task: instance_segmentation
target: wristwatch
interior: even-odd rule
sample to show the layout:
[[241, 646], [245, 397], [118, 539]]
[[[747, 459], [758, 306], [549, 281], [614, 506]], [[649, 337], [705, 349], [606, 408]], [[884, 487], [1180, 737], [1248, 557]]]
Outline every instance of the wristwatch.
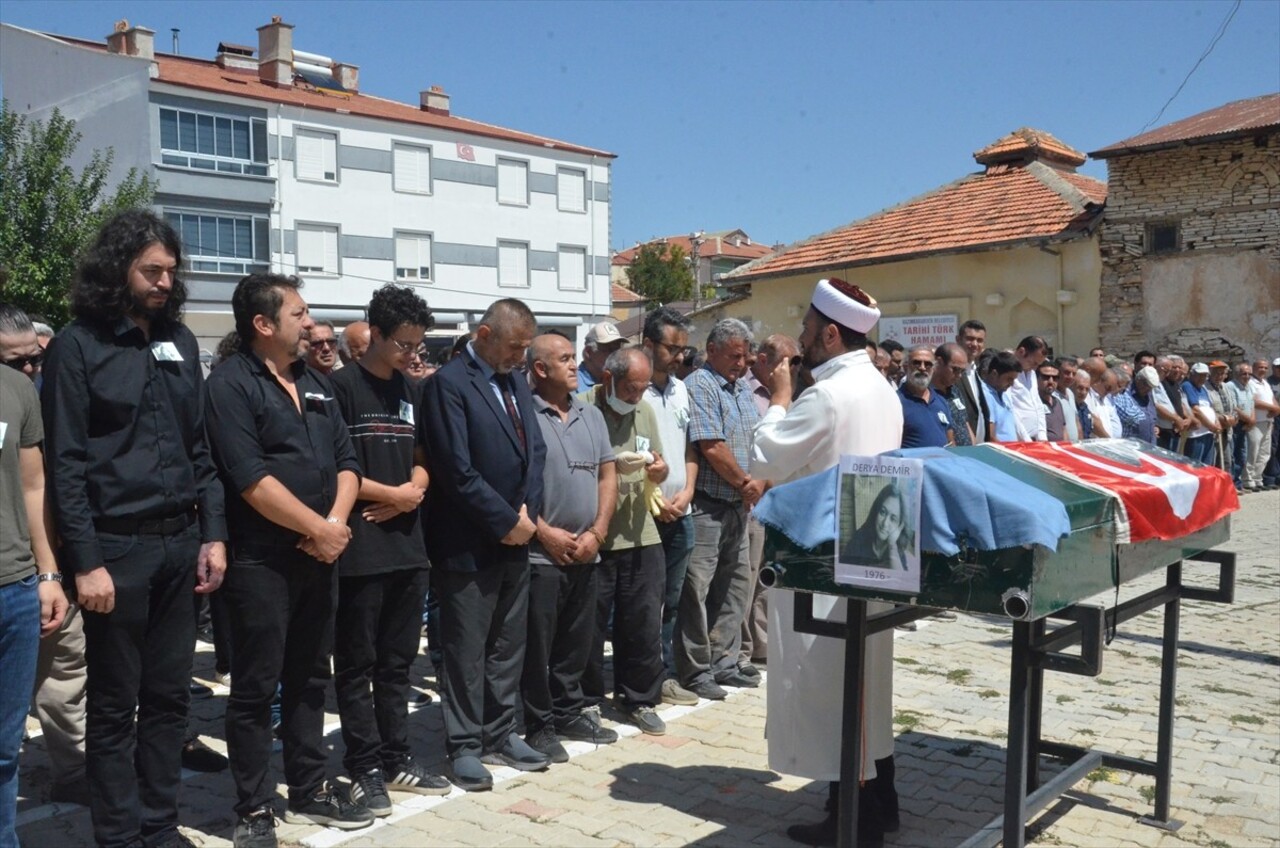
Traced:
[[38, 582], [54, 582], [61, 583], [63, 579], [63, 576], [61, 572], [49, 572], [47, 573], [40, 573], [37, 577]]

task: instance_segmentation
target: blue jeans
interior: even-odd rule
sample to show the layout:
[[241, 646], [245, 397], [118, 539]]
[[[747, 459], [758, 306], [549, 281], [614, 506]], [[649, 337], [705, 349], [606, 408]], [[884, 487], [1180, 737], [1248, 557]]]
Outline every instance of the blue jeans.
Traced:
[[1194, 460], [1206, 465], [1212, 464], [1214, 455], [1214, 437], [1211, 433], [1199, 437], [1187, 438], [1185, 446], [1185, 455]]
[[1238, 425], [1234, 430], [1232, 444], [1232, 455], [1231, 472], [1237, 487], [1242, 486], [1242, 476], [1246, 462], [1247, 446], [1247, 431]]
[[694, 547], [693, 519], [690, 513], [673, 522], [656, 522], [662, 543], [666, 572], [661, 634], [664, 666], [669, 675], [675, 673], [673, 643], [680, 598], [688, 566]]
[[35, 574], [0, 588], [0, 682], [0, 757], [0, 848], [16, 848], [18, 842], [15, 828], [18, 781], [18, 760], [26, 718], [35, 677], [40, 627], [40, 605]]

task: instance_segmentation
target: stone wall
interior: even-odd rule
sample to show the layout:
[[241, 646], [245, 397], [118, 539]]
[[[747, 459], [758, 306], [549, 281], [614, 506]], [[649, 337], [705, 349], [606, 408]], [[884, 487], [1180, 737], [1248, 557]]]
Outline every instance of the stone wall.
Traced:
[[[1100, 340], [1106, 351], [1126, 355], [1145, 347], [1201, 358], [1209, 351], [1273, 357], [1280, 354], [1280, 132], [1269, 135], [1116, 157], [1108, 160], [1108, 198], [1099, 240], [1103, 266], [1100, 303]], [[1180, 228], [1178, 251], [1148, 254], [1148, 225], [1176, 222]]]

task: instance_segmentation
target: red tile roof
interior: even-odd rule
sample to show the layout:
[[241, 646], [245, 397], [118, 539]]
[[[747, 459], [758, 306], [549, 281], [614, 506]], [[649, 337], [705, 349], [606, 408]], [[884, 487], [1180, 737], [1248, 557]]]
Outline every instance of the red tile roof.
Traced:
[[1003, 137], [973, 154], [975, 160], [980, 164], [986, 165], [1019, 161], [1025, 162], [1040, 159], [1048, 159], [1064, 163], [1073, 167], [1084, 164], [1087, 158], [1085, 154], [1065, 144], [1047, 132], [1028, 127], [1023, 127]]
[[[159, 73], [154, 81], [208, 92], [303, 107], [317, 110], [346, 113], [401, 123], [422, 125], [463, 133], [533, 145], [544, 148], [616, 159], [613, 153], [455, 116], [427, 112], [415, 106], [360, 92], [350, 96], [340, 96], [298, 87], [282, 88], [261, 82], [254, 71], [224, 69], [211, 60], [157, 53], [155, 57]], [[100, 42], [47, 33], [52, 38], [91, 49], [106, 50], [106, 45]]]
[[611, 296], [613, 305], [628, 305], [636, 303], [645, 303], [646, 299], [628, 288], [619, 284], [615, 283], [611, 287]]
[[[700, 258], [724, 257], [748, 260], [760, 258], [770, 253], [772, 249], [768, 246], [742, 239], [740, 244], [735, 245], [733, 239], [716, 237], [708, 235], [700, 246], [698, 252]], [[686, 235], [662, 237], [646, 243], [665, 243], [671, 246], [679, 246], [687, 257], [692, 254], [692, 242], [690, 236]], [[637, 245], [614, 254], [611, 264], [623, 266], [632, 264], [641, 245]]]
[[1252, 134], [1256, 132], [1280, 127], [1280, 92], [1232, 102], [1115, 143], [1090, 153], [1092, 157], [1101, 159], [1176, 146], [1228, 139]]
[[728, 282], [909, 259], [922, 256], [1007, 246], [1034, 241], [1062, 241], [1088, 234], [1100, 216], [1106, 193], [1106, 184], [1082, 175], [1063, 171], [1036, 161], [1023, 166], [990, 165], [984, 173], [970, 175], [909, 201], [853, 223], [810, 238], [725, 274]]

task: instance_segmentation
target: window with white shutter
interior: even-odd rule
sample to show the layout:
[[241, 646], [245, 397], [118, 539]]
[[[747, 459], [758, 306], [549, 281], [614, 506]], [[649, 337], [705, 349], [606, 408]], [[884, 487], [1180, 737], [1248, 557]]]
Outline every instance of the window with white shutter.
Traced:
[[497, 162], [498, 176], [498, 203], [505, 204], [527, 206], [529, 202], [528, 189], [528, 163], [523, 161], [499, 158]]
[[499, 253], [499, 270], [498, 281], [500, 286], [509, 287], [529, 287], [528, 243], [500, 241], [498, 245]]
[[421, 194], [430, 194], [432, 190], [431, 177], [431, 148], [395, 144], [393, 150], [394, 190], [398, 192]]
[[561, 246], [558, 251], [558, 285], [561, 290], [586, 291], [586, 248]]
[[298, 129], [295, 133], [296, 178], [303, 180], [336, 183], [338, 178], [336, 157], [337, 141], [336, 135], [308, 130]]
[[425, 234], [395, 233], [395, 266], [396, 278], [400, 280], [416, 280], [429, 282], [431, 278], [431, 237]]
[[581, 170], [560, 168], [557, 171], [557, 187], [558, 209], [562, 211], [581, 212], [586, 212], [585, 197], [586, 172]]
[[297, 247], [296, 262], [298, 274], [314, 274], [335, 275], [339, 274], [338, 259], [338, 228], [334, 226], [307, 224], [298, 224], [297, 229]]

